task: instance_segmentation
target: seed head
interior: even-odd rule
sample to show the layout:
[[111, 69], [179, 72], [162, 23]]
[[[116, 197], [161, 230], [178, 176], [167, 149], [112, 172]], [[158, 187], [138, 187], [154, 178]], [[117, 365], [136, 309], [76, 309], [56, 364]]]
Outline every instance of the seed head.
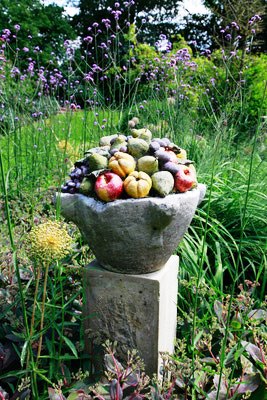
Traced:
[[44, 261], [49, 261], [62, 259], [65, 256], [70, 252], [71, 248], [72, 239], [69, 235], [67, 230], [66, 225], [60, 223], [55, 221], [48, 221], [32, 228], [31, 232], [29, 234], [28, 239], [30, 247], [30, 253], [33, 258], [38, 259]]

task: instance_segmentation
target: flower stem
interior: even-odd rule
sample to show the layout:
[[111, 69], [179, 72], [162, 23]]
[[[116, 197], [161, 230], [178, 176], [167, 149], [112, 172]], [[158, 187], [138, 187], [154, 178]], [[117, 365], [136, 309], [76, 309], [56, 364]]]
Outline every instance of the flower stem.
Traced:
[[41, 312], [40, 331], [40, 335], [38, 347], [37, 356], [37, 363], [39, 359], [40, 358], [42, 345], [43, 335], [44, 318], [45, 308], [46, 293], [48, 276], [49, 265], [47, 262], [45, 265], [45, 273], [43, 290], [42, 303], [41, 308]]

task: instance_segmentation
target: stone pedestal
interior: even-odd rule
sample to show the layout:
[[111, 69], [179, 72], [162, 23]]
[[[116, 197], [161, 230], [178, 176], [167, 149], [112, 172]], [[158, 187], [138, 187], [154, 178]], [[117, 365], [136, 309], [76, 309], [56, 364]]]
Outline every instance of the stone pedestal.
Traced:
[[154, 373], [158, 373], [161, 362], [159, 352], [164, 351], [173, 353], [176, 334], [177, 297], [178, 283], [177, 279], [179, 260], [178, 256], [172, 256], [161, 270], [152, 273], [139, 275], [131, 275], [111, 272], [100, 267], [96, 259], [85, 269], [84, 284], [85, 292], [84, 325], [86, 337], [87, 350], [91, 355], [94, 361], [94, 348], [108, 340], [118, 342], [119, 355], [126, 359], [127, 350], [137, 349], [141, 358], [145, 361], [146, 373], [150, 376]]

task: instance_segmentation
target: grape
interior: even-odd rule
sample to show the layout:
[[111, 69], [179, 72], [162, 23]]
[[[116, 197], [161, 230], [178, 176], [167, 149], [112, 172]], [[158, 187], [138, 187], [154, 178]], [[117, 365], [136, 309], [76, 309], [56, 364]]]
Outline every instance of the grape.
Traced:
[[169, 139], [167, 138], [163, 138], [162, 141], [164, 143], [164, 147], [169, 147], [171, 143]]
[[161, 166], [161, 170], [166, 171], [168, 171], [172, 173], [172, 174], [176, 174], [178, 171], [180, 167], [179, 166], [179, 165], [171, 161], [167, 161], [169, 162], [164, 163], [162, 167]]
[[116, 139], [117, 141], [118, 136], [115, 137], [110, 140], [110, 145], [112, 145], [115, 141]]
[[160, 144], [158, 142], [154, 141], [153, 143], [153, 140], [150, 144], [149, 149], [152, 153], [154, 153], [158, 150], [160, 149]]
[[119, 149], [112, 149], [111, 151], [110, 149], [110, 154], [113, 156], [115, 153], [119, 151]]
[[73, 181], [68, 181], [67, 183], [68, 187], [73, 188], [77, 187], [76, 186], [76, 183]]
[[88, 166], [83, 165], [80, 167], [83, 175], [87, 175], [89, 171], [87, 167]]
[[61, 188], [61, 192], [66, 193], [68, 192], [68, 186], [64, 185], [62, 185]]
[[152, 142], [156, 142], [160, 144], [159, 145], [162, 147], [165, 147], [165, 142], [160, 138], [156, 138], [152, 139]]
[[81, 177], [83, 174], [81, 169], [79, 168], [75, 168], [74, 171], [73, 169], [69, 175], [72, 179], [81, 179]]
[[155, 156], [157, 157], [159, 161], [164, 163], [170, 161], [171, 157], [171, 155], [167, 152], [160, 148], [160, 149], [155, 152]]

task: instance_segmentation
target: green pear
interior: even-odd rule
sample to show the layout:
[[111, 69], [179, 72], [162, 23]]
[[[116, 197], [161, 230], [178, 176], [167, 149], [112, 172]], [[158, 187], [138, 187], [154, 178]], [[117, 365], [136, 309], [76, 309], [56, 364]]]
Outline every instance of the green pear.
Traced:
[[151, 156], [144, 156], [140, 158], [139, 158], [137, 162], [137, 165], [138, 171], [142, 171], [148, 174], [149, 175], [151, 175], [158, 171], [158, 161], [155, 157]]
[[174, 186], [174, 180], [173, 176], [170, 172], [166, 171], [161, 171], [154, 173], [151, 178], [152, 180], [152, 187], [159, 195], [164, 197], [169, 194], [173, 190]]
[[146, 128], [141, 128], [143, 129], [132, 129], [131, 132], [133, 137], [136, 138], [142, 139], [149, 143], [150, 143], [152, 138], [152, 134], [150, 130]]
[[90, 195], [92, 192], [94, 188], [94, 185], [92, 180], [86, 177], [82, 180], [79, 190], [79, 192], [85, 195]]
[[125, 136], [123, 135], [119, 135], [114, 139], [116, 140], [112, 141], [111, 150], [114, 149], [119, 149], [123, 146], [127, 146], [127, 141], [126, 143]]
[[128, 151], [133, 157], [138, 158], [139, 158], [145, 155], [147, 152], [149, 148], [149, 145], [145, 140], [137, 138], [129, 138], [128, 141]]
[[97, 153], [94, 153], [88, 156], [89, 170], [91, 172], [97, 170], [104, 169], [108, 167], [108, 161], [107, 157], [101, 155]]
[[110, 145], [110, 141], [118, 136], [117, 134], [112, 134], [114, 135], [102, 136], [104, 137], [100, 138], [99, 145], [102, 146], [108, 146]]

